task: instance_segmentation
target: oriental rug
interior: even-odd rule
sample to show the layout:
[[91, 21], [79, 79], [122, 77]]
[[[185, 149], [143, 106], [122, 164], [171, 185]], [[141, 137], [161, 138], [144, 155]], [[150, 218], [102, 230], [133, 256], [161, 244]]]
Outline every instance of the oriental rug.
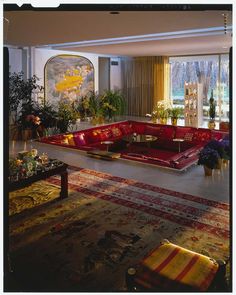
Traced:
[[[76, 291], [105, 292], [126, 291], [125, 276], [126, 269], [130, 266], [135, 264], [160, 243], [161, 239], [167, 239], [174, 243], [189, 249], [212, 257], [216, 259], [229, 260], [229, 204], [212, 201], [199, 197], [181, 193], [142, 183], [134, 180], [126, 179], [87, 169], [69, 167], [69, 198], [62, 200], [54, 199], [59, 196], [60, 177], [52, 177], [45, 181], [38, 182], [37, 186], [25, 188], [24, 192], [20, 191], [20, 196], [30, 197], [31, 202], [25, 202], [26, 198], [22, 199], [28, 209], [23, 211], [24, 205], [12, 206], [12, 213], [22, 211], [10, 217], [9, 231], [10, 241], [9, 261], [12, 274], [7, 282], [7, 290], [12, 291]], [[17, 198], [17, 192], [12, 199]], [[43, 200], [48, 202], [39, 204]]]

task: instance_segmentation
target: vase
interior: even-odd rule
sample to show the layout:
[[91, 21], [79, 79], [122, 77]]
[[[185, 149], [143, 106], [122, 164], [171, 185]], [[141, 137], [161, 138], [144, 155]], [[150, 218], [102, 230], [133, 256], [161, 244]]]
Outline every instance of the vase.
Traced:
[[212, 172], [214, 170], [208, 167], [209, 166], [204, 165], [204, 168], [205, 176], [212, 176]]
[[177, 126], [177, 120], [179, 119], [175, 118], [171, 118], [171, 123], [173, 126]]
[[160, 124], [167, 124], [167, 118], [160, 118]]
[[216, 125], [214, 120], [210, 120], [208, 123], [208, 128], [211, 129], [215, 129], [215, 127]]
[[32, 130], [30, 129], [23, 129], [22, 132], [22, 140], [25, 141], [32, 139]]
[[218, 159], [218, 161], [216, 165], [216, 169], [221, 169], [222, 167], [222, 159], [220, 159], [222, 158]]

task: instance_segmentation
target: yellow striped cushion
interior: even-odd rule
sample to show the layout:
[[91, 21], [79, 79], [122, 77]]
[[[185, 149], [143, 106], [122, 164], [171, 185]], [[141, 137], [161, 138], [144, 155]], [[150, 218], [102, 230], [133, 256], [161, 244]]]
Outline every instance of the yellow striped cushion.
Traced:
[[74, 138], [73, 134], [65, 134], [64, 137], [64, 142], [62, 143], [68, 144], [74, 146], [75, 146]]
[[[144, 284], [157, 285], [161, 282], [174, 282], [178, 284], [186, 287], [190, 287], [197, 290], [204, 291], [209, 287], [218, 269], [218, 264], [212, 259], [206, 256], [199, 254], [176, 245], [171, 243], [162, 244], [148, 255], [142, 262], [143, 270], [147, 273], [139, 275], [138, 282], [143, 282]], [[156, 277], [157, 282], [154, 281]]]

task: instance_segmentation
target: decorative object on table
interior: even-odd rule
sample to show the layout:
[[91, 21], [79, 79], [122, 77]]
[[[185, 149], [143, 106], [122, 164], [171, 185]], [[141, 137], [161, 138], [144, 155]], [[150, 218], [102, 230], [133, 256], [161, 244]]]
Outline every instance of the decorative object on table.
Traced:
[[58, 110], [56, 118], [57, 121], [56, 122], [57, 128], [59, 129], [60, 133], [64, 133], [68, 131], [68, 130], [72, 125], [76, 123], [76, 121], [79, 117], [79, 113], [76, 110], [73, 104], [68, 101], [60, 101], [59, 103]]
[[213, 90], [212, 88], [211, 95], [211, 96], [209, 100], [209, 115], [210, 119], [208, 123], [208, 128], [211, 129], [215, 129], [215, 122], [216, 108], [216, 104], [215, 100], [213, 96]]
[[171, 102], [168, 100], [160, 100], [162, 101], [158, 101], [156, 105], [154, 107], [152, 113], [152, 119], [153, 123], [157, 123], [159, 120], [159, 123], [163, 124], [167, 124], [167, 120], [169, 116], [169, 111], [168, 111], [172, 106], [171, 107]]
[[184, 112], [183, 113], [183, 108], [181, 107], [175, 107], [168, 109], [169, 115], [169, 116], [171, 119], [171, 123], [173, 126], [177, 126], [178, 119], [182, 116]]
[[[128, 292], [125, 283], [125, 273], [128, 268], [141, 260], [164, 239], [169, 239], [173, 243], [196, 252], [203, 250], [216, 259], [228, 260], [230, 256], [230, 205], [225, 203], [167, 189], [130, 179], [123, 178], [89, 169], [68, 167], [69, 198], [42, 206], [37, 206], [37, 194], [32, 194], [33, 189], [29, 187], [23, 194], [32, 196], [36, 203], [34, 210], [28, 210], [24, 212], [24, 222], [19, 218], [10, 218], [9, 235], [9, 250], [14, 267], [14, 285], [22, 290], [42, 292], [52, 291], [75, 292]], [[54, 176], [40, 183], [49, 197], [54, 195], [49, 193], [58, 185], [58, 192], [61, 184], [58, 176]], [[22, 281], [22, 271], [24, 277], [29, 275], [34, 284], [30, 284], [28, 279]], [[230, 267], [227, 267], [227, 276], [230, 280]], [[22, 196], [22, 190], [17, 196]]]
[[45, 100], [50, 102], [53, 106], [53, 107], [57, 107], [58, 103], [63, 99], [68, 99], [71, 103], [75, 102], [79, 102], [80, 98], [88, 95], [89, 92], [94, 91], [94, 67], [91, 61], [85, 57], [76, 55], [63, 54], [52, 57], [48, 60], [45, 66]]
[[103, 113], [104, 117], [109, 121], [110, 121], [115, 118], [114, 117], [118, 115], [122, 115], [124, 112], [124, 110], [125, 104], [123, 95], [122, 95], [120, 90], [106, 90], [102, 96], [101, 97], [101, 106]]
[[203, 85], [199, 83], [189, 83], [185, 82], [184, 87], [184, 108], [185, 126], [199, 127], [202, 125], [203, 117]]
[[202, 165], [204, 166], [205, 176], [211, 176], [212, 174], [212, 170], [216, 168], [219, 162], [220, 157], [217, 151], [208, 147], [204, 147], [200, 152], [199, 156], [198, 165]]

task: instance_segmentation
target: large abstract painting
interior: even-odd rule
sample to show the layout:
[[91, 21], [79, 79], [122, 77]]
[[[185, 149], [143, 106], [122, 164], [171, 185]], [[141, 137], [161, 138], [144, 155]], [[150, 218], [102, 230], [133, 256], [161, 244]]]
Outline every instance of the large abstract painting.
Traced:
[[55, 106], [59, 104], [57, 103], [62, 100], [68, 100], [72, 102], [79, 101], [83, 97], [87, 95], [90, 91], [94, 91], [94, 68], [92, 63], [86, 58], [81, 56], [71, 55], [58, 55], [48, 60], [45, 66], [45, 97], [46, 101]]

